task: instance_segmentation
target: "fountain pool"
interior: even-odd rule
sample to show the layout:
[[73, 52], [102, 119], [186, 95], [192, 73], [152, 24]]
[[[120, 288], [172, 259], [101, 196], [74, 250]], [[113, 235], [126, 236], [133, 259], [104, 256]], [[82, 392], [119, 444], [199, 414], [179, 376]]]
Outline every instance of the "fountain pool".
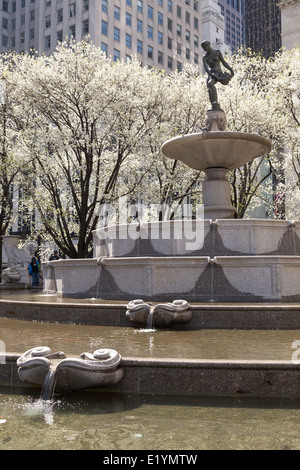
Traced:
[[[235, 398], [211, 397], [196, 397], [116, 394], [85, 392], [75, 392], [55, 396], [53, 401], [40, 403], [38, 391], [32, 390], [27, 392], [0, 388], [0, 449], [5, 450], [134, 450], [145, 450], [149, 451], [162, 450], [267, 450], [300, 449], [299, 424], [300, 419], [299, 399], [260, 399], [245, 397]], [[98, 464], [102, 455], [97, 454]]]

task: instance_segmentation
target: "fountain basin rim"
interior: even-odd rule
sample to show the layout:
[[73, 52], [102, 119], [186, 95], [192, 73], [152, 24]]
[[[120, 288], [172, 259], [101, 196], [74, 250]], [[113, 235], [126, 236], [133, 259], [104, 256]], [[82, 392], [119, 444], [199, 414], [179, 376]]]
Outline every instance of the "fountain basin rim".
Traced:
[[205, 132], [188, 134], [175, 137], [168, 140], [161, 146], [161, 150], [164, 155], [169, 158], [181, 161], [189, 167], [199, 171], [205, 171], [206, 169], [221, 168], [226, 169], [230, 171], [238, 168], [255, 158], [262, 157], [270, 151], [272, 146], [270, 141], [266, 138], [256, 134], [237, 132], [220, 131], [216, 132]]
[[267, 138], [262, 136], [258, 134], [241, 132], [233, 131], [219, 131], [213, 132], [204, 132], [185, 134], [173, 137], [164, 142], [161, 147], [163, 149], [170, 143], [183, 140], [187, 141], [192, 140], [225, 140], [234, 138], [235, 139], [240, 140], [259, 141], [264, 144], [271, 149], [271, 142]]

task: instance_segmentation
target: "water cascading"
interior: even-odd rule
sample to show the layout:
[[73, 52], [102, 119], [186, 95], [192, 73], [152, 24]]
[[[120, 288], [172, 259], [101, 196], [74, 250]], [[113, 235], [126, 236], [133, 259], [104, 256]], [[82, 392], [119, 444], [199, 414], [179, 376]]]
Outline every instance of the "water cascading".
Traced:
[[47, 373], [46, 374], [43, 384], [40, 398], [43, 400], [52, 400], [54, 393], [56, 382], [56, 370], [49, 369]]

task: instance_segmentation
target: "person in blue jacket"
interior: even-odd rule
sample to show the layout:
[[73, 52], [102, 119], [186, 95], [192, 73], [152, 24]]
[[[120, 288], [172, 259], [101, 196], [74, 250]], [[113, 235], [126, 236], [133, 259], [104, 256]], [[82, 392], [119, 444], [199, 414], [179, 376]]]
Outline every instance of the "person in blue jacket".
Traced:
[[32, 287], [38, 287], [39, 285], [39, 263], [36, 257], [33, 257], [31, 262], [29, 265], [29, 275], [33, 276], [32, 277]]

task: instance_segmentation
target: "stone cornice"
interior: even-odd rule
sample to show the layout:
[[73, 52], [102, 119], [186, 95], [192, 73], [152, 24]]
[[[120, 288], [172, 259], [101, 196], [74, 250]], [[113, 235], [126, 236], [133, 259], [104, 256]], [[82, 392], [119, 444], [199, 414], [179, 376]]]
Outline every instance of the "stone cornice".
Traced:
[[281, 9], [287, 6], [295, 4], [300, 4], [300, 0], [280, 0], [277, 5]]

